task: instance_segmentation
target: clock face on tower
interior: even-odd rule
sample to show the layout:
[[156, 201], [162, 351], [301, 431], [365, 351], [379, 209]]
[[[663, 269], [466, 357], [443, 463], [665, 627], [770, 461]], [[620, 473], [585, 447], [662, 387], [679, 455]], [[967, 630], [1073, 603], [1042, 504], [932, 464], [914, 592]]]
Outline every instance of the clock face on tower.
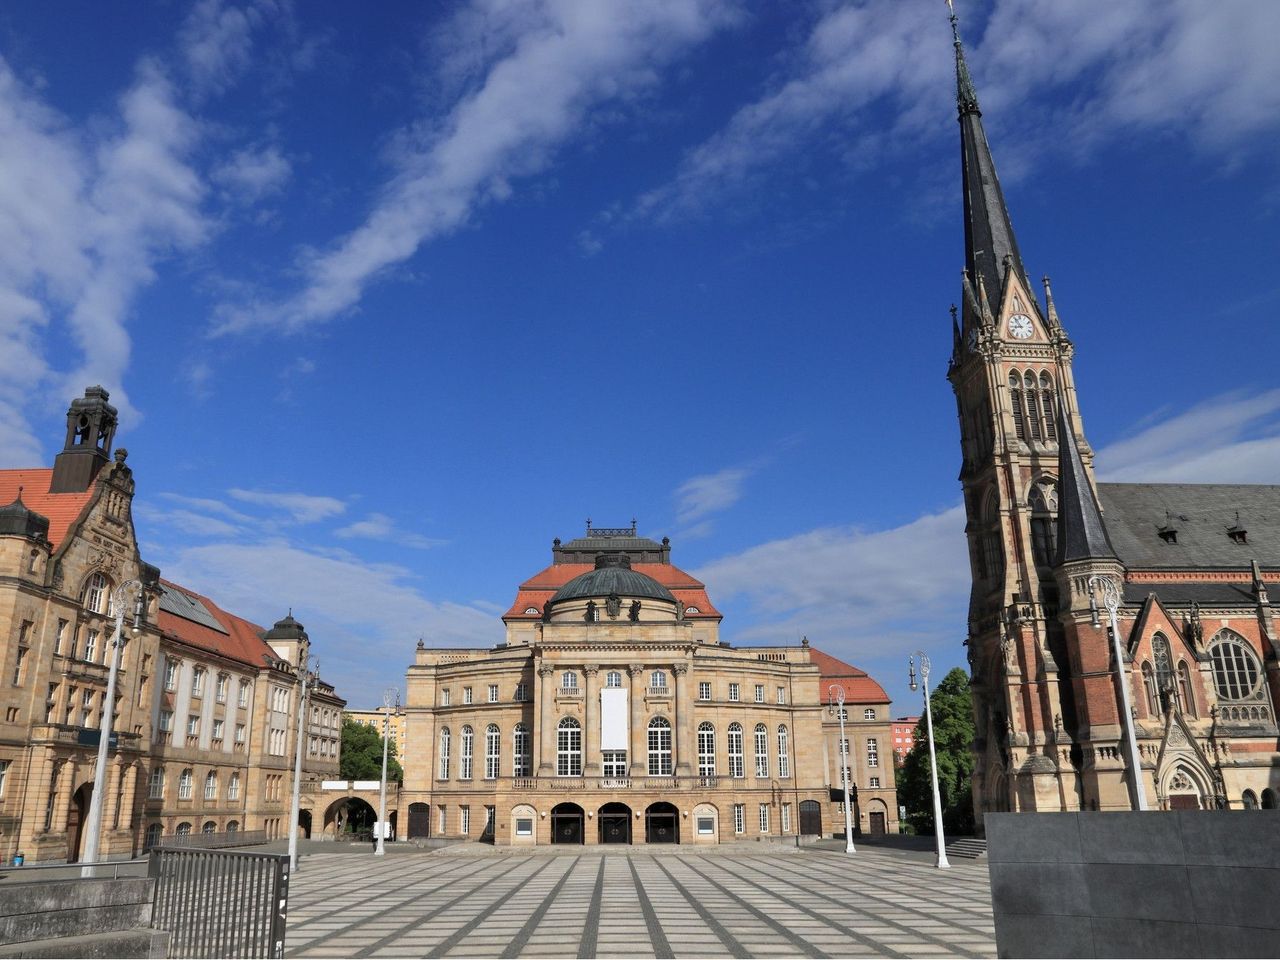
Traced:
[[1022, 340], [1029, 339], [1033, 333], [1033, 326], [1029, 317], [1023, 314], [1015, 314], [1009, 318], [1008, 324], [1010, 335], [1016, 339]]

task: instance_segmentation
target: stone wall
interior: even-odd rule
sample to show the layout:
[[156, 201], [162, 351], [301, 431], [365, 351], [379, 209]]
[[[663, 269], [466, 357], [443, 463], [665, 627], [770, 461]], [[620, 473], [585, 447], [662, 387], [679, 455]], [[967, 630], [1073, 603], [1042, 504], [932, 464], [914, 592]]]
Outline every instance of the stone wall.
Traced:
[[1280, 939], [1280, 915], [1273, 906], [1280, 901], [1280, 819], [1274, 811], [1215, 811], [1018, 814], [987, 814], [985, 820], [998, 952], [999, 957], [1275, 957]]

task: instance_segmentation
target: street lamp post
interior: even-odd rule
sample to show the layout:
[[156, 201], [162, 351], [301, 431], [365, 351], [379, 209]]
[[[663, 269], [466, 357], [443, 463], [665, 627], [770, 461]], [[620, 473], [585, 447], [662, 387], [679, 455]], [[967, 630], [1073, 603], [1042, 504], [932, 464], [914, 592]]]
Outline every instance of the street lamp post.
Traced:
[[1148, 810], [1142, 778], [1142, 770], [1134, 726], [1133, 715], [1118, 626], [1118, 613], [1120, 594], [1116, 581], [1109, 576], [1091, 575], [1088, 580], [1092, 626], [1101, 627], [1096, 592], [1101, 592], [1103, 605], [1108, 613], [1113, 653], [1116, 663], [1116, 678], [1121, 704], [1122, 720], [1129, 762], [1131, 803], [1134, 810], [1143, 811]]
[[384, 719], [383, 730], [383, 750], [380, 789], [380, 801], [378, 822], [375, 826], [377, 833], [377, 840], [374, 854], [380, 856], [385, 854], [384, 843], [386, 831], [386, 795], [389, 727], [390, 715], [393, 701], [398, 705], [399, 694], [397, 688], [387, 688], [383, 694]]
[[91, 800], [85, 829], [86, 835], [83, 859], [82, 877], [93, 877], [93, 865], [98, 859], [106, 779], [107, 758], [114, 719], [114, 702], [121, 651], [123, 646], [124, 603], [129, 587], [138, 589], [132, 631], [136, 637], [141, 631], [144, 597], [142, 582], [132, 578], [117, 586], [111, 595], [115, 618], [115, 627], [108, 678], [99, 731], [100, 735]]
[[[917, 651], [915, 656], [920, 659], [920, 675], [926, 714], [935, 827], [936, 853], [935, 867], [942, 869], [951, 867], [946, 855], [942, 810], [937, 768], [931, 706], [928, 688], [928, 679], [931, 665], [928, 656], [921, 651]], [[914, 692], [917, 688], [917, 684], [913, 660], [909, 657], [909, 687]]]
[[848, 744], [845, 732], [845, 691], [840, 684], [831, 684], [828, 691], [829, 699], [828, 711], [829, 715], [834, 713], [839, 719], [840, 737], [840, 748], [842, 767], [842, 778], [844, 794], [844, 816], [846, 847], [844, 852], [851, 854], [856, 852], [852, 837], [852, 825], [850, 795], [850, 771], [848, 755]]
[[291, 871], [297, 869], [297, 836], [300, 814], [300, 788], [306, 711], [308, 706], [308, 694], [314, 682], [310, 677], [318, 678], [319, 659], [312, 661], [311, 669], [312, 673], [308, 674], [306, 648], [301, 648], [299, 654], [299, 703], [291, 809], [288, 851]]

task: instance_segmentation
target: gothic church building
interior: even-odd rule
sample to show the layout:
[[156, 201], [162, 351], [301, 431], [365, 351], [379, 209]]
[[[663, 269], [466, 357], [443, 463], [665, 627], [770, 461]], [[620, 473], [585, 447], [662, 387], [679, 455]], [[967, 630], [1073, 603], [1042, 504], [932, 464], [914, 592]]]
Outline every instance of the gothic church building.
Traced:
[[[1280, 691], [1280, 636], [1269, 594], [1280, 578], [1280, 486], [1097, 483], [1073, 377], [1074, 348], [1060, 320], [1046, 276], [1042, 306], [1023, 263], [983, 128], [981, 112], [957, 33], [955, 43], [964, 200], [966, 264], [948, 374], [957, 399], [963, 459], [961, 471], [972, 576], [967, 641], [976, 721], [974, 799], [979, 825], [984, 811], [1118, 810], [1137, 806], [1138, 783], [1149, 809], [1275, 807], [1280, 786], [1276, 701]], [[1110, 642], [1106, 581], [1115, 588], [1119, 645]]]

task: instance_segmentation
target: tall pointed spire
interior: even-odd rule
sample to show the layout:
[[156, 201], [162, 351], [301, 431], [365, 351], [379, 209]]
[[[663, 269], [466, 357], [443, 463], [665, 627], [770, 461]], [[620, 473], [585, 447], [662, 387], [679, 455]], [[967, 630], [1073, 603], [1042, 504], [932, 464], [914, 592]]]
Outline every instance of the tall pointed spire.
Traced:
[[1095, 492], [1084, 467], [1072, 425], [1065, 409], [1065, 404], [1061, 397], [1058, 402], [1057, 430], [1059, 439], [1059, 472], [1056, 564], [1085, 559], [1114, 559], [1118, 556], [1109, 539]]
[[989, 290], [998, 292], [1004, 289], [1004, 261], [1011, 256], [1011, 264], [1026, 287], [1030, 288], [983, 126], [975, 88], [965, 58], [953, 4], [948, 0], [955, 53], [957, 86], [957, 105], [961, 134], [966, 250], [966, 261], [970, 276]]

